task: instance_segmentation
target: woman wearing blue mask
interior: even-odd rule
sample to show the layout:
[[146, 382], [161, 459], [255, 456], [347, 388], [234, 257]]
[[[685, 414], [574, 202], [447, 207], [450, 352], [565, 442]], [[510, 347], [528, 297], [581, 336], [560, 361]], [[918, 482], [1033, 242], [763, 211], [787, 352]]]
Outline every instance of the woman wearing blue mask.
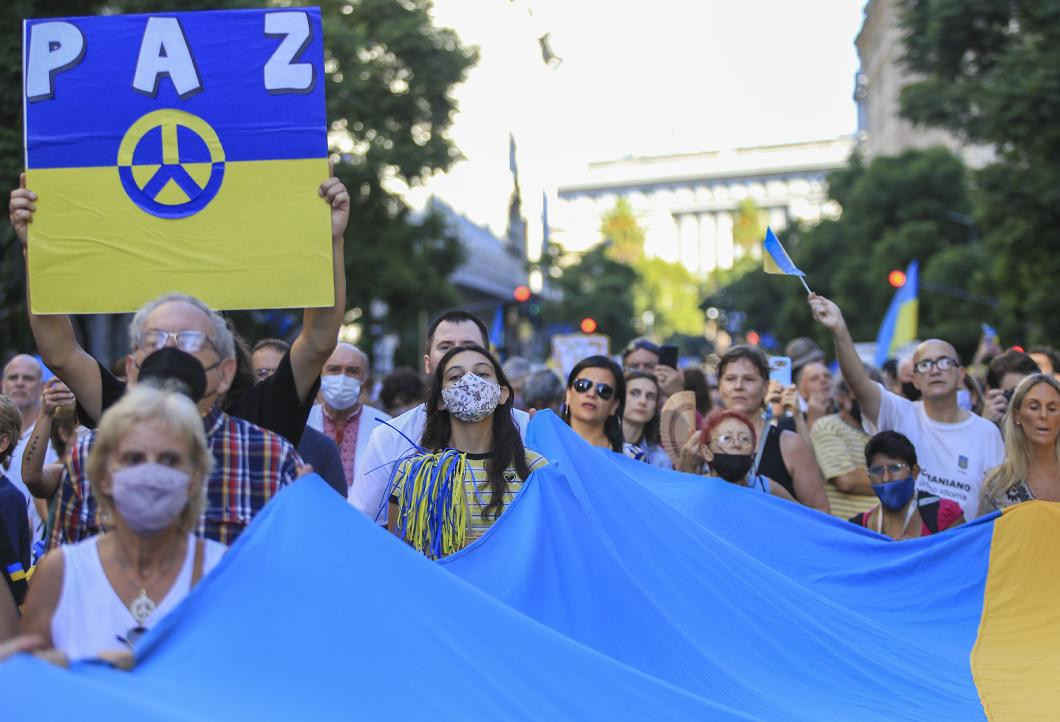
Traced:
[[962, 524], [965, 520], [960, 505], [929, 493], [916, 491], [915, 482], [920, 472], [914, 447], [907, 437], [895, 431], [884, 431], [871, 438], [865, 448], [866, 460], [871, 486], [881, 503], [872, 509], [852, 517], [850, 521], [883, 534], [895, 540], [901, 540], [929, 535]]
[[389, 498], [388, 526], [393, 533], [430, 558], [437, 559], [458, 551], [482, 535], [508, 506], [530, 473], [548, 462], [542, 456], [524, 447], [512, 413], [514, 392], [498, 361], [483, 347], [468, 345], [451, 348], [437, 365], [426, 403], [427, 417], [418, 452], [399, 464], [392, 480]]
[[226, 548], [217, 542], [196, 538], [194, 532], [204, 506], [204, 485], [213, 463], [200, 415], [194, 403], [183, 395], [138, 384], [103, 414], [88, 462], [88, 474], [107, 532], [49, 552], [39, 564], [27, 597], [22, 624], [23, 633], [36, 634], [59, 653], [60, 661], [93, 658], [129, 661], [127, 654], [138, 637], [159, 622], [220, 559]]

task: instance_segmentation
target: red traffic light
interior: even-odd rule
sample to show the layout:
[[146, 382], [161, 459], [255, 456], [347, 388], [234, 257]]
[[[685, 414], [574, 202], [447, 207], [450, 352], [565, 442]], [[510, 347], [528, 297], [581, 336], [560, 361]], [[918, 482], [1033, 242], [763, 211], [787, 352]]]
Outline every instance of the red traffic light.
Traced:
[[756, 346], [760, 343], [761, 337], [757, 332], [752, 330], [746, 334], [746, 339], [749, 344]]
[[521, 302], [527, 302], [531, 297], [531, 291], [527, 285], [521, 285], [514, 288], [513, 295], [516, 301]]
[[895, 288], [900, 288], [904, 286], [906, 282], [906, 275], [903, 271], [895, 269], [888, 274], [888, 283]]
[[583, 333], [588, 334], [594, 333], [597, 329], [597, 322], [591, 317], [583, 318], [580, 324], [580, 328]]

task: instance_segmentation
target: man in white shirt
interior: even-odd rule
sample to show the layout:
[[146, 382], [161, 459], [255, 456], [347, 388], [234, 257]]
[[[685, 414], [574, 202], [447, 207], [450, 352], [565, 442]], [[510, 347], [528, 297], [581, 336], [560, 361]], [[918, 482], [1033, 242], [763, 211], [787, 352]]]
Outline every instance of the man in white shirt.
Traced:
[[[4, 473], [26, 498], [32, 535], [35, 540], [42, 522], [32, 496], [22, 480], [22, 459], [25, 448], [41, 410], [41, 396], [43, 388], [43, 372], [40, 364], [32, 355], [20, 354], [12, 358], [3, 369], [3, 393], [13, 400], [21, 415], [21, 432], [14, 449], [9, 459], [10, 466]], [[53, 462], [56, 457], [49, 443], [45, 463]]]
[[324, 402], [313, 405], [308, 417], [307, 426], [322, 432], [334, 441], [339, 450], [347, 482], [347, 495], [358, 472], [363, 471], [364, 454], [371, 432], [377, 428], [381, 421], [390, 421], [391, 415], [362, 403], [362, 387], [369, 377], [369, 359], [358, 347], [340, 341], [322, 368], [320, 394]]
[[[348, 498], [349, 502], [364, 514], [385, 526], [387, 510], [384, 499], [393, 471], [399, 461], [415, 449], [414, 445], [419, 443], [426, 421], [426, 411], [422, 403], [372, 431], [358, 467]], [[434, 320], [428, 329], [424, 368], [425, 373], [433, 374], [436, 366], [450, 349], [457, 346], [474, 345], [489, 348], [488, 332], [483, 321], [466, 311], [456, 310], [443, 314]], [[530, 418], [526, 412], [513, 409], [513, 415], [523, 437]]]
[[890, 392], [870, 379], [861, 362], [841, 312], [837, 306], [826, 298], [812, 294], [809, 301], [814, 317], [832, 332], [841, 369], [866, 418], [875, 423], [879, 431], [894, 430], [906, 435], [916, 448], [921, 470], [917, 483], [917, 488], [961, 504], [966, 519], [971, 520], [977, 516], [981, 483], [986, 472], [1000, 464], [1004, 457], [1003, 441], [996, 425], [957, 406], [957, 392], [962, 386], [965, 372], [952, 345], [939, 339], [927, 339], [917, 347], [913, 357], [913, 383], [923, 396], [916, 403]]

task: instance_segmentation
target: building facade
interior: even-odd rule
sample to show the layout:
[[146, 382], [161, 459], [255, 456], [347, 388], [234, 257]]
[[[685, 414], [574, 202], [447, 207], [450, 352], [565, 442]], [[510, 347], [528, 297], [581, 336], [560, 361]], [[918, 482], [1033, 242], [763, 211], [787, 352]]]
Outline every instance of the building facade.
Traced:
[[699, 276], [719, 269], [730, 269], [743, 253], [761, 254], [759, 245], [745, 250], [733, 241], [733, 226], [741, 206], [749, 198], [776, 231], [797, 220], [813, 223], [838, 213], [838, 208], [827, 199], [826, 176], [831, 171], [845, 166], [854, 146], [854, 137], [846, 136], [826, 140], [655, 157], [640, 157], [591, 164], [582, 178], [560, 185], [552, 236], [565, 252], [582, 252], [601, 240], [599, 229], [602, 216], [614, 208], [618, 198], [626, 198], [646, 232], [645, 255], [681, 264]]

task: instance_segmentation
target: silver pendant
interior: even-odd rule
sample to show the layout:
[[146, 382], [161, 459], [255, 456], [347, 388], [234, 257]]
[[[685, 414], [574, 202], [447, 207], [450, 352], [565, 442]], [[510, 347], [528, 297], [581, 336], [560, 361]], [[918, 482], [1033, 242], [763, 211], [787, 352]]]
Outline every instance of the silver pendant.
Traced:
[[141, 588], [139, 595], [129, 604], [129, 609], [132, 615], [139, 625], [143, 626], [148, 617], [155, 611], [157, 605], [147, 594], [145, 589]]

